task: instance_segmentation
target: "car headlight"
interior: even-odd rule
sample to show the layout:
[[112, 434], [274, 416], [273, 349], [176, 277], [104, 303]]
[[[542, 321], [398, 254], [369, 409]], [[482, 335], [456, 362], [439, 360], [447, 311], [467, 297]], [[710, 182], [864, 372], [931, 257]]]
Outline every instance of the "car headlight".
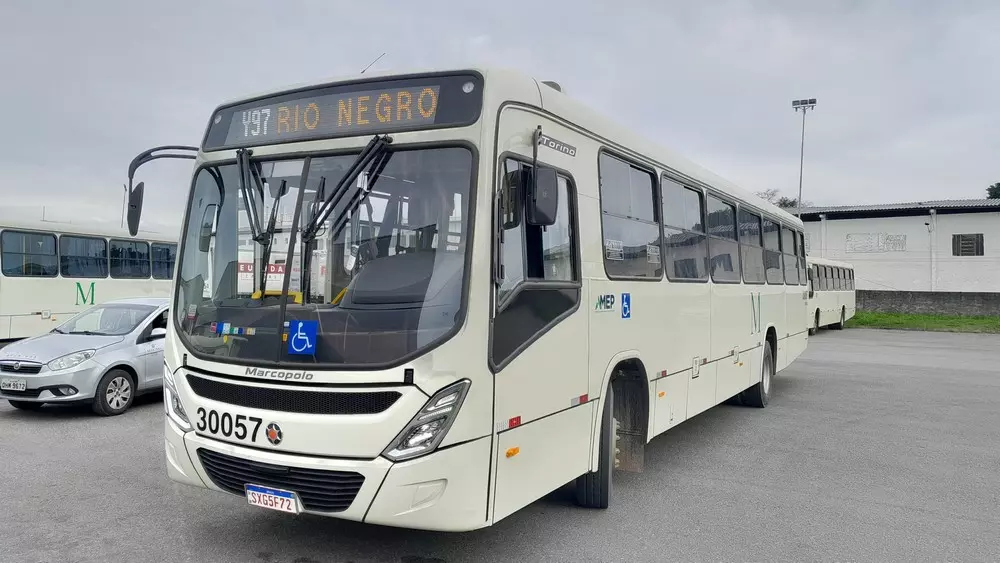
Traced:
[[50, 369], [54, 371], [68, 369], [74, 367], [91, 358], [95, 355], [96, 350], [91, 349], [76, 352], [62, 356], [51, 361], [47, 364]]
[[434, 451], [444, 438], [457, 415], [471, 384], [470, 380], [462, 380], [443, 389], [434, 395], [384, 451], [382, 455], [395, 462], [411, 459]]
[[173, 375], [165, 364], [163, 365], [163, 380], [164, 406], [166, 415], [185, 432], [193, 429], [177, 393]]

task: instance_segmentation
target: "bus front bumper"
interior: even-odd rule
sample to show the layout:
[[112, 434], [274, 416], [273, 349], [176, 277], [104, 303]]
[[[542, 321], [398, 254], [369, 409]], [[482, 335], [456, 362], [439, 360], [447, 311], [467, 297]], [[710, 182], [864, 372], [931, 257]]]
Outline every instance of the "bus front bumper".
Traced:
[[[381, 457], [371, 460], [322, 458], [250, 449], [202, 437], [193, 432], [185, 432], [165, 416], [165, 444], [168, 475], [172, 481], [220, 492], [243, 495], [236, 487], [249, 483], [292, 491], [299, 494], [303, 512], [381, 525], [439, 531], [466, 531], [488, 526], [486, 510], [491, 446], [489, 436], [437, 451], [413, 460], [395, 463]], [[312, 496], [294, 490], [282, 472], [287, 469], [314, 472], [342, 472], [333, 479], [364, 480], [352, 501], [348, 496], [345, 508], [332, 511], [311, 509], [315, 499], [345, 498], [343, 492], [320, 491]], [[317, 473], [310, 473], [309, 478], [314, 479]]]

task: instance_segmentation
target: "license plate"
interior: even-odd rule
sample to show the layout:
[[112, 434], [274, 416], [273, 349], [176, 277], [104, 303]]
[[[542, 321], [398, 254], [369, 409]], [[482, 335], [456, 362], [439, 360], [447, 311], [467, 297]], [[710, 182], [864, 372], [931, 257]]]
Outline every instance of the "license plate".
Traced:
[[248, 503], [251, 505], [294, 514], [298, 514], [300, 510], [296, 494], [293, 492], [257, 485], [245, 484], [245, 492]]
[[2, 379], [0, 382], [0, 390], [17, 391], [26, 391], [26, 379]]

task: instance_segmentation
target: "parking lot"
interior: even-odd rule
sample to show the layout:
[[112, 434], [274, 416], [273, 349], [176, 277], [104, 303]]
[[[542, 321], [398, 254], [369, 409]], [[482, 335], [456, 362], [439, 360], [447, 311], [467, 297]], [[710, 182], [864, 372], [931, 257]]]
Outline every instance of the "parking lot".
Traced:
[[996, 336], [849, 330], [840, 332], [822, 331], [811, 339], [808, 351], [776, 380], [775, 396], [766, 410], [720, 405], [658, 438], [648, 446], [646, 473], [617, 477], [612, 509], [592, 512], [574, 507], [568, 490], [554, 493], [490, 528], [462, 535], [383, 528], [308, 516], [296, 518], [249, 507], [243, 499], [174, 485], [166, 479], [162, 438], [163, 407], [158, 395], [139, 400], [134, 409], [119, 417], [97, 418], [86, 408], [49, 408], [35, 414], [0, 405], [0, 472], [4, 494], [0, 516], [0, 561], [245, 561], [264, 562], [609, 561], [994, 560], [1000, 557], [1000, 430], [1000, 352]]

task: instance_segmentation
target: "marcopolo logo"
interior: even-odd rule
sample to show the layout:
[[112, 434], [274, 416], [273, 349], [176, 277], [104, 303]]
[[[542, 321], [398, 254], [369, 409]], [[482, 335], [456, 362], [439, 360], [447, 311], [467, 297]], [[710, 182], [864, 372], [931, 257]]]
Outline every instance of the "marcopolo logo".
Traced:
[[311, 373], [303, 371], [293, 371], [271, 370], [247, 367], [244, 375], [256, 377], [286, 380], [297, 380], [310, 381], [315, 376]]

